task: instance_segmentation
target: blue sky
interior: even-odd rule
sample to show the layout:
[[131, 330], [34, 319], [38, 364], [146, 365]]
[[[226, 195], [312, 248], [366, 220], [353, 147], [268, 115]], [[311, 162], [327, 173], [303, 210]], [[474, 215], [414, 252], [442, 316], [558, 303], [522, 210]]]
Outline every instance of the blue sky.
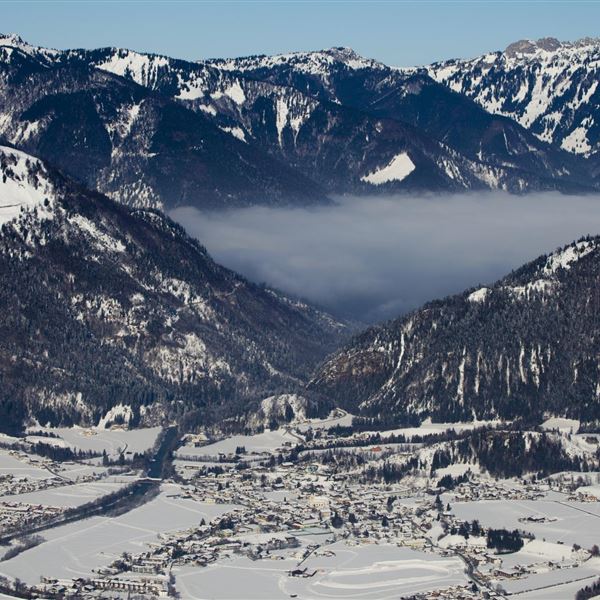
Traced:
[[0, 31], [18, 33], [32, 43], [60, 48], [77, 47], [121, 46], [143, 51], [153, 51], [187, 59], [318, 49], [334, 46], [350, 46], [360, 53], [390, 64], [405, 66], [422, 64], [445, 58], [474, 56], [489, 50], [501, 49], [516, 39], [553, 36], [563, 40], [599, 35], [600, 1], [512, 1], [508, 0], [424, 1], [383, 0], [359, 1], [264, 0], [212, 1], [175, 0], [165, 1], [54, 1], [0, 0]]

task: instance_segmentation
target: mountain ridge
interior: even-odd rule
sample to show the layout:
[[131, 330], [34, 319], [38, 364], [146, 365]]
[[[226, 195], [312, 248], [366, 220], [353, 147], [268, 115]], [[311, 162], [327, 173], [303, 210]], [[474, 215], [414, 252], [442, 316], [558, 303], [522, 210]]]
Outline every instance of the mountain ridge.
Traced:
[[214, 208], [259, 203], [286, 205], [329, 202], [319, 186], [255, 146], [251, 147], [218, 127], [200, 111], [194, 111], [137, 83], [82, 63], [68, 64], [61, 53], [41, 62], [30, 54], [6, 55], [6, 47], [0, 46], [0, 93], [4, 102], [0, 123], [0, 135], [27, 151], [41, 156], [85, 184], [124, 202], [171, 208], [183, 204]]
[[[62, 68], [66, 74], [87, 68], [91, 82], [99, 71], [116, 77], [103, 93], [118, 97], [119, 78], [143, 87], [154, 105], [171, 101], [189, 111], [162, 148], [168, 158], [139, 159], [144, 154], [154, 153], [140, 141], [130, 140], [138, 104], [115, 105], [116, 121], [94, 106], [95, 88], [84, 82], [70, 93], [69, 102], [81, 102], [74, 94], [91, 97], [85, 110], [99, 123], [86, 138], [97, 138], [99, 147], [91, 149], [104, 160], [99, 180], [87, 172], [70, 174], [126, 203], [143, 202], [149, 205], [172, 207], [186, 202], [210, 208], [259, 203], [324, 203], [326, 194], [352, 193], [356, 194], [501, 189], [515, 193], [552, 189], [574, 194], [593, 190], [596, 183], [585, 160], [545, 143], [511, 120], [489, 114], [466, 96], [457, 94], [422, 72], [406, 72], [360, 56], [348, 48], [245, 59], [194, 62], [116, 48], [38, 52], [29, 44], [24, 74], [10, 69], [10, 57], [5, 57], [6, 70], [5, 103], [14, 109], [0, 118], [0, 134], [36, 153], [46, 148], [45, 158], [59, 160], [66, 150], [47, 136], [45, 121], [25, 119], [19, 129], [13, 125], [32, 113], [23, 111], [19, 104], [37, 91], [43, 102], [43, 90], [31, 90], [27, 73], [39, 53], [43, 71]], [[184, 160], [175, 148], [174, 136], [196, 128], [201, 139], [209, 136], [212, 150], [182, 167]], [[385, 179], [378, 175], [405, 154], [413, 165], [411, 172]], [[231, 168], [220, 170], [209, 159], [220, 152], [225, 148], [228, 156], [242, 155], [244, 167], [230, 160]], [[139, 145], [135, 168], [119, 160], [123, 144]], [[200, 141], [191, 137], [185, 156], [192, 156]], [[153, 140], [158, 124], [149, 123], [144, 137]], [[114, 131], [129, 131], [123, 140], [114, 140]], [[195, 175], [209, 168], [207, 181]], [[41, 115], [47, 120], [58, 119], [47, 112]], [[175, 182], [183, 178], [186, 184], [178, 187]], [[240, 172], [246, 179], [237, 181]]]
[[537, 422], [546, 415], [558, 415], [592, 421], [600, 418], [600, 374], [596, 360], [598, 349], [598, 310], [597, 287], [600, 280], [600, 237], [588, 237], [529, 262], [492, 285], [469, 289], [460, 294], [433, 301], [405, 316], [365, 331], [328, 359], [318, 370], [308, 387], [338, 402], [344, 408], [372, 418], [394, 415], [399, 419], [450, 421], [520, 418]]
[[571, 153], [591, 156], [599, 151], [600, 137], [597, 115], [600, 108], [600, 96], [597, 79], [600, 57], [600, 39], [586, 38], [573, 42], [561, 42], [553, 38], [543, 38], [537, 41], [521, 40], [508, 46], [506, 50], [488, 53], [471, 59], [453, 59], [436, 63], [424, 68], [434, 79], [471, 98], [488, 111], [512, 118], [531, 131], [542, 140], [552, 142]]

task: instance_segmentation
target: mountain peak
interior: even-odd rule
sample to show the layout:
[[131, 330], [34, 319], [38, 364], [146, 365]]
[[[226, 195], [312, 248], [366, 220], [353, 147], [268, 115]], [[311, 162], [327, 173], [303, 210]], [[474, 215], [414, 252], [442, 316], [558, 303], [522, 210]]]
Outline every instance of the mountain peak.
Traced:
[[504, 51], [504, 54], [509, 57], [515, 57], [519, 55], [532, 55], [541, 51], [551, 53], [563, 49], [577, 49], [589, 46], [598, 46], [600, 43], [600, 39], [589, 37], [582, 38], [573, 42], [565, 42], [553, 37], [544, 37], [537, 40], [522, 39], [508, 45]]
[[353, 49], [345, 46], [337, 46], [309, 53], [308, 53], [311, 57], [326, 56], [334, 60], [334, 61], [346, 64], [350, 68], [369, 68], [377, 67], [381, 65], [378, 61], [362, 56]]
[[291, 65], [295, 68], [309, 72], [319, 72], [332, 64], [339, 63], [350, 69], [379, 68], [386, 68], [383, 64], [373, 59], [363, 57], [350, 47], [337, 46], [324, 49], [311, 51], [299, 51], [270, 55], [261, 55], [241, 57], [230, 59], [212, 59], [205, 62], [226, 70], [246, 71], [263, 68], [271, 68], [284, 65]]
[[539, 50], [549, 51], [552, 52], [562, 47], [562, 42], [555, 38], [551, 37], [545, 37], [537, 40], [537, 41], [525, 39], [519, 40], [508, 45], [505, 50], [504, 54], [511, 57], [521, 54], [533, 54]]
[[344, 59], [352, 58], [353, 59], [357, 58], [361, 59], [364, 58], [357, 53], [351, 48], [344, 46], [335, 46], [322, 50], [320, 53], [326, 54], [343, 60]]
[[12, 33], [4, 34], [0, 33], [0, 47], [15, 48], [26, 54], [33, 56], [42, 56], [48, 58], [51, 56], [58, 54], [58, 51], [53, 49], [39, 47], [31, 44], [26, 41], [20, 36], [17, 34]]
[[12, 33], [6, 34], [0, 33], [0, 45], [25, 45], [26, 43], [19, 35]]

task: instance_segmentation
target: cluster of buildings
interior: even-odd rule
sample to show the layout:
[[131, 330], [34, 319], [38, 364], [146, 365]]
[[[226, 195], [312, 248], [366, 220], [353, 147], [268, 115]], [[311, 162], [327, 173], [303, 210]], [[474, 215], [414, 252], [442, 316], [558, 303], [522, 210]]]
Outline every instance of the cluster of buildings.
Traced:
[[5, 501], [0, 503], [0, 534], [4, 534], [29, 528], [34, 526], [46, 520], [53, 519], [62, 513], [64, 509], [56, 507], [34, 504], [27, 504], [16, 502]]
[[0, 476], [0, 496], [10, 495], [14, 495], [38, 491], [63, 485], [68, 482], [57, 476], [52, 476], [48, 478], [33, 479], [8, 473]]
[[[81, 598], [122, 597], [126, 594], [160, 598], [177, 596], [176, 572], [179, 567], [204, 567], [228, 558], [245, 557], [253, 561], [277, 560], [283, 555], [296, 561], [297, 568], [289, 570], [289, 577], [310, 577], [302, 563], [315, 551], [324, 552], [332, 542], [342, 540], [351, 545], [390, 544], [444, 557], [455, 556], [464, 562], [468, 583], [412, 596], [413, 600], [465, 600], [502, 597], [501, 582], [550, 570], [577, 566], [590, 555], [586, 550], [573, 553], [570, 561], [541, 560], [536, 563], [507, 567], [493, 548], [488, 548], [484, 531], [475, 539], [456, 535], [462, 524], [447, 507], [443, 488], [439, 487], [440, 479], [422, 458], [425, 447], [415, 443], [412, 451], [407, 444], [353, 445], [328, 453], [327, 442], [339, 447], [339, 440], [323, 431], [304, 440], [300, 431], [296, 433], [305, 450], [297, 453], [289, 440], [270, 450], [253, 451], [202, 456], [196, 451], [188, 459], [185, 448], [177, 452], [176, 473], [180, 499], [228, 507], [208, 522], [203, 519], [191, 528], [162, 534], [137, 554], [123, 554], [89, 578], [64, 581], [47, 579], [39, 585], [47, 593], [64, 593], [66, 598], [75, 589]], [[452, 490], [451, 503], [487, 500], [540, 500], [550, 489], [548, 482], [533, 479], [508, 482], [475, 474], [457, 481]], [[403, 464], [415, 456], [419, 458], [416, 471], [394, 482], [372, 481], [366, 484], [363, 478], [367, 469], [389, 461]], [[187, 438], [188, 447], [200, 448], [209, 441], [203, 436]], [[5, 506], [0, 504], [0, 514], [3, 524]], [[16, 515], [24, 511], [17, 506], [11, 508]], [[554, 491], [563, 484], [554, 481]], [[362, 460], [351, 460], [359, 454]]]
[[168, 577], [154, 576], [137, 576], [133, 575], [128, 577], [116, 577], [78, 578], [68, 580], [62, 579], [43, 577], [40, 584], [31, 588], [31, 592], [49, 595], [62, 598], [93, 599], [101, 598], [106, 599], [115, 599], [130, 598], [139, 595], [144, 598], [166, 598], [171, 597], [170, 590], [170, 581]]
[[[0, 536], [27, 529], [53, 519], [63, 512], [63, 508], [28, 502], [23, 502], [19, 495], [62, 487], [75, 483], [70, 478], [59, 476], [60, 471], [64, 469], [64, 465], [43, 457], [37, 457], [21, 451], [11, 450], [7, 454], [27, 466], [48, 470], [48, 477], [27, 477], [25, 473], [20, 474], [6, 473], [0, 475]], [[102, 470], [98, 473], [90, 473], [78, 475], [76, 483], [87, 483], [97, 481], [106, 476], [106, 472]]]

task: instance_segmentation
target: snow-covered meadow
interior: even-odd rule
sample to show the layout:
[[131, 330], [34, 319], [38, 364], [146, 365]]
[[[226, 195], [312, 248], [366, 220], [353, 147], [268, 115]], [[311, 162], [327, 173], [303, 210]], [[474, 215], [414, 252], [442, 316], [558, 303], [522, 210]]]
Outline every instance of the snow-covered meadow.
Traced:
[[298, 439], [284, 429], [278, 429], [273, 431], [266, 431], [262, 433], [253, 435], [233, 435], [217, 442], [202, 446], [196, 447], [192, 444], [188, 444], [181, 447], [176, 454], [179, 457], [190, 456], [198, 456], [217, 457], [221, 454], [235, 454], [237, 447], [244, 447], [249, 454], [256, 454], [270, 452], [282, 447], [286, 442], [297, 443]]
[[[203, 569], [181, 568], [176, 573], [180, 592], [188, 599], [240, 600], [244, 598], [250, 600], [273, 600], [293, 597], [306, 598], [334, 598], [339, 600], [365, 598], [375, 600], [396, 599], [404, 595], [451, 587], [465, 583], [464, 565], [459, 558], [441, 558], [435, 555], [398, 547], [392, 544], [352, 546], [342, 540], [317, 551], [297, 568], [297, 561], [276, 556], [271, 560], [252, 561], [246, 558], [239, 558], [220, 562]], [[288, 573], [296, 568], [306, 569], [307, 577], [291, 577]]]
[[142, 453], [153, 447], [161, 431], [161, 427], [156, 427], [140, 429], [108, 429], [101, 427], [94, 427], [86, 428], [77, 426], [68, 428], [32, 428], [36, 432], [43, 431], [59, 437], [43, 437], [32, 435], [27, 436], [28, 441], [59, 445], [65, 447], [69, 447], [76, 451], [91, 451], [97, 453], [107, 452], [108, 456], [115, 457], [121, 452]]
[[[537, 539], [571, 546], [576, 543], [585, 548], [589, 548], [598, 543], [598, 531], [600, 531], [600, 503], [566, 502], [559, 497], [551, 495], [546, 500], [480, 500], [473, 502], [456, 502], [451, 505], [453, 514], [462, 520], [478, 519], [483, 526], [499, 528], [518, 529], [533, 533]], [[524, 521], [529, 517], [545, 517], [545, 522]]]

